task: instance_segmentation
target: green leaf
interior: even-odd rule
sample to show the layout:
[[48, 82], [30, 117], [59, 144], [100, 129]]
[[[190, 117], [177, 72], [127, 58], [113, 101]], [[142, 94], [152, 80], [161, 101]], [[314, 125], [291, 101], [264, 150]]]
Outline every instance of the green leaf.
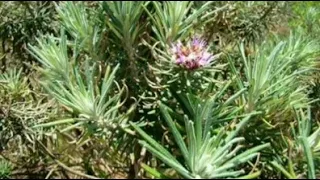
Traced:
[[40, 124], [33, 126], [33, 128], [48, 127], [50, 127], [58, 125], [70, 123], [74, 123], [80, 120], [73, 118], [70, 119], [65, 119], [59, 120], [52, 122], [41, 124]]
[[183, 155], [185, 159], [188, 159], [188, 153], [189, 155], [187, 148], [181, 135], [176, 127], [173, 122], [173, 121], [166, 108], [161, 102], [159, 105], [160, 106], [160, 110], [164, 117], [164, 118], [168, 124], [171, 131]]

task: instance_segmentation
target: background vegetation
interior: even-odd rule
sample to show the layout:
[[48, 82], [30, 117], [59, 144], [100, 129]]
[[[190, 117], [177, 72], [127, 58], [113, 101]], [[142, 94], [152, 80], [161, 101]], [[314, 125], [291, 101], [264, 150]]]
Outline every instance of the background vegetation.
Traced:
[[[161, 178], [249, 178], [309, 178], [313, 179], [320, 178], [320, 145], [319, 110], [320, 84], [319, 71], [320, 46], [319, 42], [320, 24], [320, 4], [316, 2], [240, 2], [224, 1], [171, 2], [167, 1], [141, 2], [32, 2], [21, 1], [17, 2], [0, 2], [0, 174], [0, 178]], [[199, 58], [190, 64], [186, 58]]]

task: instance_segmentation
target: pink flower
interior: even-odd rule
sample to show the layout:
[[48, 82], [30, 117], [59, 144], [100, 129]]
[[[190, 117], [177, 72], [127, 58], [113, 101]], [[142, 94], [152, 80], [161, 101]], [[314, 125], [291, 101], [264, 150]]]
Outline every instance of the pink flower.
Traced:
[[195, 37], [197, 38], [194, 38], [191, 44], [191, 48], [192, 46], [194, 50], [197, 50], [205, 48], [206, 44], [207, 43], [203, 40], [200, 40], [202, 39]]
[[207, 43], [203, 40], [197, 37], [195, 37], [191, 42], [190, 40], [188, 44], [187, 42], [187, 46], [185, 46], [179, 41], [175, 44], [173, 44], [171, 50], [173, 57], [174, 60], [176, 64], [190, 70], [197, 69], [197, 68], [206, 66], [210, 64], [210, 62], [215, 58], [212, 54], [208, 52]]

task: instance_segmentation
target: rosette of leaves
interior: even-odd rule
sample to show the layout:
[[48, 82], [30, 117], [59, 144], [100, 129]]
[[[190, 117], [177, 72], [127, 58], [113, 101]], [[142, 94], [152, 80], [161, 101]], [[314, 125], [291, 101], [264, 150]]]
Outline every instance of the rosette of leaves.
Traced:
[[248, 92], [244, 94], [240, 103], [241, 104], [246, 106], [246, 111], [249, 112], [257, 110], [261, 110], [265, 113], [261, 119], [263, 123], [259, 125], [273, 129], [277, 127], [282, 127], [286, 128], [286, 121], [292, 121], [294, 114], [291, 108], [301, 108], [306, 107], [312, 102], [309, 98], [307, 92], [308, 85], [304, 83], [303, 79], [315, 69], [314, 67], [317, 55], [319, 54], [317, 42], [304, 39], [300, 34], [292, 34], [287, 41], [277, 41], [269, 43], [264, 43], [254, 56], [246, 56], [243, 43], [239, 46], [242, 57], [241, 59], [244, 65], [244, 69], [239, 71], [235, 69], [234, 62], [231, 58], [228, 58], [232, 71], [237, 78], [237, 86], [241, 89], [245, 87], [248, 87]]
[[1, 179], [5, 179], [9, 178], [11, 173], [13, 169], [11, 164], [5, 160], [1, 159], [0, 160], [0, 177]]
[[263, 113], [258, 115], [256, 119], [248, 124], [247, 129], [241, 133], [246, 138], [249, 143], [258, 144], [262, 142], [270, 142], [272, 147], [271, 152], [264, 152], [261, 157], [268, 159], [277, 157], [278, 158], [284, 156], [283, 152], [287, 150], [287, 142], [283, 140], [283, 137], [290, 137], [291, 132], [287, 125], [295, 122], [295, 116], [294, 109], [299, 108], [305, 108], [315, 101], [308, 97], [308, 81], [315, 69], [314, 66], [319, 53], [318, 48], [318, 43], [309, 39], [299, 34], [293, 34], [285, 41], [274, 40], [257, 47], [259, 47], [254, 55], [250, 56], [245, 55], [244, 45], [240, 45], [240, 51], [242, 55], [243, 70], [236, 70], [234, 64], [234, 59], [228, 58], [232, 72], [237, 76], [237, 88], [248, 88], [247, 92], [243, 93], [239, 103], [244, 106], [247, 113], [254, 111], [260, 111]]
[[[234, 106], [236, 101], [245, 90], [245, 88], [226, 99], [224, 99], [228, 89], [232, 83], [232, 81], [230, 81], [217, 91], [214, 90], [213, 84], [198, 96], [187, 93], [178, 93], [173, 90], [173, 97], [177, 99], [179, 103], [179, 106], [173, 106], [169, 107], [163, 103], [159, 103], [161, 114], [169, 126], [169, 131], [174, 135], [168, 137], [170, 142], [166, 148], [174, 149], [172, 154], [155, 141], [156, 136], [151, 137], [144, 131], [132, 123], [135, 129], [141, 134], [145, 141], [140, 141], [147, 149], [162, 161], [178, 172], [183, 178], [208, 177], [221, 177], [217, 174], [213, 176], [214, 170], [211, 170], [212, 174], [204, 172], [214, 165], [210, 161], [205, 162], [194, 162], [193, 160], [201, 158], [203, 153], [209, 155], [203, 158], [207, 160], [210, 158], [217, 158], [221, 152], [218, 150], [219, 142], [221, 149], [224, 143], [222, 139], [227, 137], [225, 129], [220, 129], [222, 125], [240, 117], [238, 115], [243, 109], [243, 107]], [[150, 173], [156, 177], [165, 177], [165, 175], [152, 168], [145, 164], [141, 165]], [[202, 171], [203, 174], [197, 176], [195, 171]], [[216, 162], [217, 164], [225, 162], [219, 158]], [[215, 147], [210, 146], [209, 144], [214, 141], [216, 142]], [[258, 176], [260, 172], [256, 172], [250, 175]], [[247, 115], [243, 115], [242, 117], [246, 117], [246, 121], [250, 120]], [[232, 139], [230, 135], [226, 140], [228, 141]], [[217, 153], [219, 153], [214, 155], [214, 150], [216, 147]], [[225, 175], [231, 177], [233, 173]], [[217, 132], [221, 133], [218, 139]], [[201, 146], [205, 149], [200, 150]], [[234, 152], [238, 151], [239, 146]], [[188, 155], [186, 152], [193, 153]], [[234, 133], [239, 132], [236, 129]], [[226, 144], [224, 148], [228, 149]], [[234, 172], [234, 176], [238, 173]]]
[[[183, 41], [183, 43], [188, 43], [189, 37], [197, 32], [197, 25], [201, 22], [200, 18], [205, 14], [208, 9], [208, 5], [213, 2], [206, 2], [196, 7], [195, 2], [153, 2], [143, 6], [151, 23], [150, 24], [152, 31], [149, 35], [149, 37], [143, 38], [142, 43], [148, 47], [151, 51], [154, 61], [149, 60], [147, 63], [148, 65], [148, 70], [144, 75], [148, 85], [158, 94], [154, 96], [164, 96], [163, 91], [169, 86], [175, 83], [182, 85], [185, 84], [194, 84], [195, 87], [200, 87], [202, 83], [197, 81], [208, 76], [200, 70], [205, 68], [200, 68], [194, 71], [188, 71], [175, 65], [175, 61], [172, 57], [172, 53], [170, 51], [173, 45], [179, 41]], [[165, 95], [166, 98], [170, 98], [170, 92], [168, 97]], [[158, 99], [150, 96], [148, 98]], [[184, 86], [177, 89], [184, 89]], [[206, 17], [210, 17], [209, 13]], [[178, 83], [178, 79], [182, 81]], [[219, 68], [218, 66], [215, 70]]]
[[121, 89], [118, 85], [118, 91], [112, 88], [118, 65], [112, 70], [109, 65], [104, 71], [99, 71], [95, 64], [86, 60], [82, 63], [75, 64], [76, 56], [72, 56], [75, 58], [70, 58], [67, 52], [68, 48], [66, 40], [66, 37], [63, 32], [60, 39], [57, 43], [52, 36], [38, 40], [38, 46], [30, 46], [30, 52], [42, 63], [43, 67], [39, 69], [45, 77], [41, 83], [48, 93], [57, 100], [69, 111], [77, 115], [77, 118], [70, 118], [39, 125], [37, 126], [50, 126], [62, 124], [70, 124], [67, 128], [61, 131], [67, 130], [84, 125], [98, 131], [104, 131], [109, 128], [119, 125], [118, 109], [122, 106], [121, 97], [125, 88]]
[[84, 3], [70, 2], [61, 2], [63, 3], [55, 4], [59, 19], [62, 25], [66, 30], [75, 39], [85, 39], [86, 37], [89, 41], [93, 33], [93, 27], [96, 19], [93, 19], [93, 21], [88, 21], [88, 14], [87, 9]]
[[[34, 46], [30, 46], [31, 53], [41, 62], [44, 67], [39, 69], [45, 77], [42, 83], [43, 87], [68, 110], [79, 117], [49, 123], [43, 126], [48, 126], [69, 123], [75, 123], [66, 129], [74, 128], [85, 124], [90, 129], [101, 130], [105, 131], [107, 127], [113, 127], [119, 125], [115, 121], [119, 120], [118, 115], [118, 109], [124, 103], [121, 102], [123, 92], [125, 88], [120, 88], [116, 82], [118, 90], [113, 88], [116, 71], [120, 65], [116, 65], [112, 71], [111, 66], [102, 61], [105, 56], [105, 48], [101, 46], [104, 41], [104, 28], [99, 20], [100, 12], [90, 14], [89, 10], [83, 3], [65, 2], [56, 4], [59, 20], [63, 26], [61, 36], [58, 38], [51, 36], [47, 38], [38, 39], [38, 47]], [[64, 30], [71, 36], [71, 40], [68, 41]], [[94, 19], [89, 21], [89, 17]], [[72, 57], [69, 55], [72, 51]]]
[[[150, 135], [146, 134], [141, 128], [132, 123], [131, 123], [135, 130], [145, 139], [140, 142], [145, 148], [166, 164], [175, 170], [180, 175], [184, 178], [192, 179], [197, 178], [206, 178], [210, 179], [217, 178], [227, 178], [238, 177], [245, 172], [242, 170], [237, 170], [237, 166], [248, 161], [257, 156], [259, 151], [269, 146], [269, 144], [265, 144], [248, 149], [239, 153], [238, 153], [243, 146], [238, 144], [245, 139], [241, 137], [236, 137], [237, 133], [250, 119], [250, 114], [240, 121], [235, 130], [228, 132], [223, 128], [215, 128], [214, 131], [210, 128], [213, 121], [218, 117], [211, 114], [210, 108], [212, 100], [206, 101], [202, 106], [199, 104], [193, 104], [193, 109], [196, 113], [193, 120], [190, 120], [187, 115], [183, 116], [184, 120], [184, 135], [179, 129], [173, 120], [170, 111], [166, 105], [160, 103], [160, 109], [163, 117], [167, 123], [180, 152], [183, 158], [182, 162], [177, 160], [177, 158], [164, 147], [153, 139]], [[164, 177], [167, 176], [145, 165], [144, 166], [149, 172], [159, 177]], [[260, 172], [256, 172], [243, 177], [241, 178], [254, 178], [259, 176]]]
[[[214, 82], [219, 88], [224, 82], [215, 80], [214, 75], [218, 74], [223, 65], [218, 65], [214, 66], [216, 59], [219, 55], [215, 56], [201, 39], [197, 37], [194, 39], [186, 42], [174, 44], [164, 51], [160, 50], [160, 47], [155, 47], [155, 62], [150, 62], [149, 67], [150, 73], [145, 76], [152, 93], [144, 93], [139, 97], [142, 99], [141, 104], [143, 104], [142, 113], [147, 114], [145, 118], [153, 120], [157, 123], [161, 123], [161, 121], [156, 121], [160, 116], [159, 105], [156, 101], [165, 101], [167, 105], [173, 108], [180, 108], [177, 102], [180, 100], [177, 94], [183, 94], [187, 93], [194, 94], [198, 94], [208, 87]], [[154, 115], [151, 117], [148, 115], [150, 114]]]
[[148, 10], [144, 5], [146, 12], [147, 12], [152, 23], [152, 29], [155, 34], [154, 40], [159, 41], [162, 48], [166, 48], [166, 45], [170, 44], [180, 39], [185, 39], [191, 34], [189, 33], [194, 33], [195, 23], [199, 23], [200, 17], [202, 17], [208, 8], [213, 2], [207, 2], [203, 4], [198, 8], [194, 8], [194, 2], [177, 2], [166, 1], [162, 2], [152, 2], [153, 8]]
[[66, 31], [67, 34], [71, 36], [73, 41], [67, 42], [71, 45], [78, 46], [77, 50], [79, 54], [84, 53], [88, 54], [92, 61], [101, 61], [105, 57], [104, 54], [106, 50], [104, 46], [104, 36], [105, 36], [103, 23], [99, 21], [99, 15], [101, 14], [100, 9], [92, 7], [91, 10], [85, 3], [81, 2], [62, 2], [55, 5], [60, 23]]
[[28, 93], [27, 81], [27, 77], [22, 77], [22, 68], [21, 68], [18, 70], [17, 68], [13, 68], [8, 70], [6, 70], [8, 71], [0, 75], [0, 81], [1, 89], [3, 89], [5, 94], [8, 96], [13, 97], [11, 98], [23, 97], [24, 94]]
[[142, 16], [144, 11], [143, 7], [148, 5], [149, 2], [125, 2], [110, 1], [106, 2], [102, 2], [101, 5], [103, 9], [107, 16], [106, 24], [110, 29], [112, 33], [112, 38], [114, 42], [112, 43], [117, 43], [117, 41], [121, 41], [121, 46], [126, 52], [129, 61], [136, 61], [137, 48], [141, 34], [144, 33], [144, 29], [146, 23], [141, 21]]
[[148, 86], [146, 81], [141, 78], [144, 74], [148, 74], [146, 63], [150, 55], [150, 51], [141, 44], [141, 38], [147, 34], [148, 30], [145, 13], [143, 6], [148, 6], [149, 2], [122, 2], [110, 1], [108, 2], [101, 2], [100, 6], [103, 12], [100, 19], [105, 25], [108, 32], [108, 46], [110, 57], [120, 62], [120, 66], [118, 74], [118, 79], [124, 79], [129, 89], [129, 97], [127, 104], [133, 103], [130, 98], [136, 98], [140, 95], [148, 91]]
[[4, 73], [0, 75], [0, 94], [1, 96], [0, 101], [1, 105], [0, 110], [0, 143], [1, 149], [5, 149], [9, 140], [14, 138], [17, 134], [21, 134], [22, 124], [27, 122], [20, 121], [18, 117], [24, 116], [24, 113], [20, 116], [14, 111], [16, 105], [25, 106], [29, 100], [30, 91], [27, 84], [27, 77], [22, 77], [22, 69], [17, 70], [17, 68], [12, 68], [14, 69], [9, 69]]
[[149, 92], [144, 92], [140, 95], [142, 108], [138, 110], [144, 114], [150, 114], [155, 115], [149, 119], [158, 119], [159, 115], [159, 105], [156, 101], [165, 101], [171, 107], [177, 107], [177, 100], [174, 94], [187, 93], [198, 94], [209, 86], [209, 84], [213, 82], [218, 85], [215, 87], [220, 87], [224, 83], [215, 79], [214, 76], [217, 75], [220, 70], [225, 65], [216, 65], [219, 55], [212, 54], [210, 50], [203, 41], [198, 37], [193, 38], [195, 39], [183, 43], [179, 41], [164, 51], [163, 51], [155, 45], [153, 50], [155, 62], [149, 62], [149, 74], [145, 74], [144, 77], [146, 79], [148, 87], [151, 91]]
[[[194, 38], [184, 42], [183, 43], [179, 41], [171, 46], [167, 46], [167, 49], [163, 51], [155, 45], [152, 47], [155, 59], [155, 62], [148, 65], [150, 69], [154, 75], [154, 77], [146, 77], [151, 87], [156, 89], [167, 88], [173, 86], [179, 91], [184, 91], [187, 89], [196, 91], [192, 93], [195, 93], [202, 89], [203, 90], [209, 83], [214, 82], [220, 82], [213, 78], [216, 74], [216, 73], [221, 71], [225, 64], [218, 64], [217, 61], [221, 54], [213, 54], [209, 47], [202, 39], [197, 37], [192, 37]], [[195, 43], [196, 40], [202, 43]], [[199, 45], [203, 43], [204, 45]]]
[[[213, 2], [207, 2], [203, 4], [199, 7], [195, 8], [193, 2], [152, 2], [150, 9], [144, 6], [147, 13], [151, 22], [151, 27], [153, 32], [155, 36], [150, 39], [144, 39], [143, 43], [150, 48], [153, 56], [155, 60], [154, 62], [148, 62], [150, 71], [152, 75], [147, 76], [147, 80], [149, 84], [153, 87], [158, 88], [166, 87], [167, 83], [169, 84], [176, 81], [180, 75], [176, 72], [181, 72], [182, 76], [193, 73], [188, 73], [180, 71], [172, 71], [176, 67], [172, 61], [174, 62], [171, 56], [170, 50], [173, 44], [177, 43], [179, 41], [183, 41], [187, 42], [189, 37], [197, 32], [195, 24], [200, 23], [200, 19], [205, 13], [208, 9], [208, 5]], [[197, 72], [198, 76], [203, 76], [198, 74]]]

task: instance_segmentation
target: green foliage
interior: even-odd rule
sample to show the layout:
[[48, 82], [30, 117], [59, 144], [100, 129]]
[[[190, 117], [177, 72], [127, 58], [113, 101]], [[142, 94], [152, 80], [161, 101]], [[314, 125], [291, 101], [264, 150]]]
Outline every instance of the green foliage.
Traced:
[[[291, 133], [288, 129], [288, 124], [292, 125], [296, 128], [295, 124], [300, 121], [295, 119], [295, 109], [307, 108], [318, 99], [308, 97], [310, 84], [306, 82], [316, 70], [316, 63], [319, 56], [319, 46], [318, 42], [302, 35], [298, 33], [292, 33], [285, 39], [274, 39], [262, 44], [257, 47], [254, 55], [246, 56], [243, 43], [239, 46], [242, 57], [243, 66], [243, 70], [237, 70], [233, 59], [229, 57], [232, 72], [237, 76], [237, 88], [248, 88], [247, 92], [243, 94], [238, 104], [245, 106], [245, 112], [249, 113], [253, 111], [260, 111], [263, 113], [248, 125], [242, 135], [250, 142], [257, 145], [262, 142], [270, 142], [273, 150], [262, 155], [262, 158], [270, 159], [269, 153], [273, 153], [272, 158], [281, 159], [285, 157], [284, 151], [288, 151], [291, 153], [291, 148], [288, 143], [298, 142], [302, 141], [305, 148], [310, 148], [306, 141], [299, 138], [291, 139]], [[276, 161], [271, 161], [272, 166], [284, 173], [289, 178], [297, 177], [293, 170], [287, 171]], [[292, 162], [293, 155], [289, 155], [287, 161]], [[309, 166], [313, 162], [309, 157]], [[283, 137], [289, 138], [284, 142]], [[312, 176], [308, 176], [314, 178], [314, 171]], [[306, 156], [307, 154], [301, 155]]]
[[[102, 81], [97, 81], [96, 76], [97, 76], [96, 65], [90, 65], [88, 60], [85, 61], [84, 72], [80, 72], [81, 64], [76, 65], [73, 67], [71, 66], [67, 52], [66, 36], [62, 35], [59, 46], [53, 41], [53, 36], [49, 37], [49, 43], [39, 40], [41, 48], [35, 47], [30, 47], [37, 58], [45, 67], [45, 69], [41, 71], [45, 71], [46, 80], [42, 84], [45, 89], [62, 104], [72, 112], [78, 113], [79, 117], [80, 118], [57, 121], [48, 124], [55, 125], [65, 123], [75, 122], [76, 124], [71, 127], [73, 128], [85, 124], [94, 122], [99, 124], [93, 124], [99, 128], [103, 128], [112, 127], [113, 121], [117, 121], [117, 110], [121, 105], [120, 98], [123, 91], [119, 89], [120, 92], [110, 97], [109, 94], [114, 80], [117, 67], [111, 72], [110, 67], [107, 67], [105, 72], [99, 72]], [[102, 73], [105, 77], [101, 77]], [[49, 126], [47, 124], [41, 126]], [[48, 52], [45, 50], [51, 50]]]
[[266, 35], [270, 30], [274, 26], [280, 23], [283, 18], [277, 18], [280, 16], [285, 17], [286, 15], [283, 11], [284, 7], [286, 7], [286, 3], [281, 2], [263, 1], [247, 2], [249, 1], [237, 2], [233, 1], [225, 2], [221, 2], [217, 1], [217, 2], [212, 3], [210, 9], [205, 16], [201, 18], [204, 22], [204, 26], [202, 27], [204, 36], [209, 40], [207, 41], [212, 41], [219, 45], [219, 49], [230, 53], [239, 40], [243, 40], [247, 43], [258, 43], [262, 41], [266, 38]]
[[319, 33], [319, 25], [318, 27], [320, 14], [319, 13], [319, 7], [320, 9], [319, 3], [310, 1], [311, 2], [295, 2], [291, 4], [290, 9], [291, 13], [289, 17], [289, 23], [290, 27], [295, 28], [301, 30], [305, 33], [307, 33], [312, 36], [317, 36]]
[[191, 30], [193, 24], [199, 16], [201, 16], [203, 12], [207, 10], [209, 4], [213, 2], [208, 2], [204, 4], [199, 8], [190, 13], [191, 8], [194, 2], [168, 2], [162, 2], [164, 3], [157, 2], [153, 2], [153, 7], [154, 5], [155, 12], [153, 13], [146, 9], [147, 12], [153, 24], [152, 29], [155, 34], [158, 41], [160, 41], [162, 46], [165, 46], [180, 39], [185, 39], [189, 34]]
[[1, 179], [5, 179], [9, 178], [10, 174], [11, 174], [12, 168], [10, 163], [6, 161], [1, 159], [0, 162], [0, 177]]
[[[236, 137], [238, 131], [250, 120], [251, 116], [249, 115], [239, 122], [235, 130], [231, 132], [227, 132], [224, 128], [215, 129], [213, 130], [210, 128], [213, 122], [218, 120], [221, 116], [220, 111], [212, 112], [211, 110], [214, 104], [214, 100], [217, 98], [217, 94], [201, 105], [195, 101], [183, 105], [188, 107], [189, 113], [188, 114], [193, 114], [192, 119], [190, 121], [187, 115], [184, 116], [186, 136], [186, 142], [184, 141], [183, 136], [179, 131], [172, 118], [169, 114], [168, 107], [160, 103], [160, 109], [162, 114], [168, 125], [176, 143], [177, 144], [186, 164], [186, 167], [178, 162], [174, 156], [141, 129], [132, 123], [133, 126], [145, 140], [139, 142], [157, 157], [174, 169], [185, 178], [215, 178], [236, 177], [243, 173], [243, 170], [232, 170], [241, 163], [245, 163], [258, 155], [258, 151], [270, 145], [268, 144], [254, 147], [236, 155], [237, 153], [243, 146], [239, 144], [244, 138]], [[225, 103], [228, 104], [234, 97], [229, 100]], [[191, 99], [190, 95], [187, 99]], [[238, 143], [236, 147], [233, 146]], [[211, 133], [217, 131], [213, 134]]]
[[139, 37], [143, 32], [143, 28], [145, 28], [145, 23], [141, 22], [141, 18], [143, 13], [143, 7], [149, 3], [143, 2], [114, 2], [102, 2], [103, 9], [107, 15], [110, 20], [106, 20], [107, 27], [110, 29], [115, 37], [113, 37], [114, 42], [120, 41], [122, 46], [126, 52], [128, 57], [130, 61], [134, 61], [136, 56], [136, 48], [139, 42]]
[[[296, 119], [299, 126], [296, 128], [292, 126], [292, 134], [294, 138], [294, 141], [288, 140], [287, 139], [290, 150], [290, 155], [286, 156], [288, 164], [288, 170], [276, 160], [272, 161], [271, 164], [288, 178], [290, 179], [299, 178], [304, 178], [306, 177], [310, 179], [316, 179], [316, 168], [315, 164], [319, 163], [316, 145], [319, 141], [320, 136], [319, 135], [319, 128], [311, 134], [312, 130], [312, 123], [310, 107], [305, 110], [303, 109], [298, 109], [296, 112]], [[305, 168], [307, 170], [307, 174], [306, 172]]]
[[12, 69], [9, 69], [8, 72], [5, 73], [0, 75], [0, 80], [2, 87], [3, 88], [4, 88], [6, 94], [8, 95], [17, 96], [21, 95], [27, 91], [27, 78], [21, 78], [22, 68], [18, 70], [15, 68]]
[[0, 83], [0, 155], [7, 161], [0, 161], [0, 178], [131, 178], [239, 178], [243, 179], [262, 178], [307, 178], [314, 179], [319, 177], [320, 144], [319, 111], [319, 52], [318, 24], [319, 8], [316, 2], [207, 2], [203, 1], [195, 2], [111, 2], [16, 2], [0, 3], [0, 38], [2, 45], [0, 56], [1, 68]]
[[[309, 73], [314, 70], [316, 60], [319, 54], [319, 45], [317, 41], [313, 41], [296, 34], [291, 34], [287, 41], [288, 42], [279, 42], [274, 48], [274, 43], [269, 44], [265, 43], [260, 46], [255, 55], [255, 57], [250, 57], [246, 56], [243, 44], [240, 46], [240, 50], [244, 66], [244, 77], [238, 76], [238, 83], [239, 88], [248, 87], [248, 93], [243, 96], [243, 104], [246, 104], [246, 111], [250, 112], [254, 110], [264, 110], [266, 119], [277, 120], [278, 113], [289, 113], [292, 108], [305, 108], [310, 102], [306, 94], [306, 90], [307, 86], [298, 84], [297, 82], [302, 76]], [[229, 60], [233, 73], [238, 74], [233, 62], [229, 57]]]
[[[16, 61], [15, 66], [20, 66], [21, 62], [31, 64], [32, 58], [26, 51], [26, 46], [28, 43], [35, 44], [35, 38], [42, 33], [55, 33], [55, 13], [53, 3], [48, 1], [36, 2], [31, 2], [21, 1], [19, 2], [12, 2], [4, 3], [0, 5], [0, 15], [1, 13], [0, 22], [1, 20], [0, 29], [0, 39], [2, 46], [1, 52], [6, 54], [6, 58], [11, 59], [19, 58], [18, 64]], [[24, 68], [28, 68], [25, 65]]]

